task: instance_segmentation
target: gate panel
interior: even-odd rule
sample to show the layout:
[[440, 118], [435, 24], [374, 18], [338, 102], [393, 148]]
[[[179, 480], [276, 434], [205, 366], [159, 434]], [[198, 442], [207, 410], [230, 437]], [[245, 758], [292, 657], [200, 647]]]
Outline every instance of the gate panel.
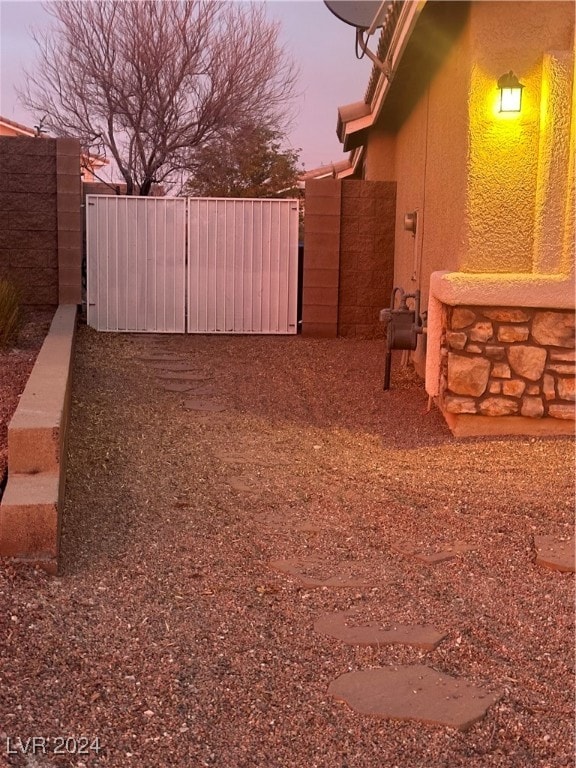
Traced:
[[298, 250], [298, 202], [293, 200], [229, 199], [223, 198], [190, 198], [189, 204], [188, 254], [188, 332], [197, 333], [291, 334], [297, 332]]
[[186, 200], [182, 198], [154, 198], [87, 195], [87, 323], [98, 330], [172, 333], [185, 332], [186, 253], [185, 243], [186, 229]]

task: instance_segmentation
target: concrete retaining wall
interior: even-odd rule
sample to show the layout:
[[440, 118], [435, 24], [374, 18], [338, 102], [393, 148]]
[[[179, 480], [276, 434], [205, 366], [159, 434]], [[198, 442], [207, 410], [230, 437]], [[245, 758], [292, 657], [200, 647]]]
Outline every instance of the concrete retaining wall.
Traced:
[[66, 443], [71, 391], [71, 372], [76, 324], [77, 308], [75, 304], [59, 306], [14, 415], [8, 427], [8, 481], [0, 506], [0, 556], [35, 564], [52, 573], [57, 573], [59, 552], [61, 519], [64, 497], [66, 469]]

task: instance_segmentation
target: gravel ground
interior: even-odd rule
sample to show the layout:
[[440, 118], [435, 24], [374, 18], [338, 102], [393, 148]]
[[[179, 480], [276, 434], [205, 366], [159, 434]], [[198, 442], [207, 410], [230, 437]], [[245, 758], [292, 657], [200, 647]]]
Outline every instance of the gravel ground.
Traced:
[[[0, 733], [6, 745], [5, 766], [274, 768], [491, 768], [567, 768], [573, 764], [573, 577], [534, 566], [533, 535], [572, 533], [574, 511], [573, 444], [568, 438], [453, 439], [436, 410], [428, 411], [423, 385], [407, 370], [394, 370], [391, 392], [382, 392], [383, 342], [290, 337], [116, 336], [79, 328], [60, 577], [6, 564], [0, 569]], [[326, 694], [329, 683], [345, 671], [418, 662], [501, 694], [499, 701], [469, 731], [361, 716]], [[427, 652], [405, 646], [353, 647], [314, 633], [314, 621], [322, 614], [354, 608], [364, 617], [386, 622], [429, 623], [448, 636], [435, 650]], [[226, 410], [203, 414], [182, 407], [189, 395], [160, 390], [152, 364], [141, 360], [163, 349], [179, 353], [208, 379], [193, 386]], [[370, 584], [362, 588], [310, 588], [270, 568], [270, 560], [311, 557], [332, 563], [354, 560]], [[411, 545], [431, 551], [462, 541], [472, 547], [448, 562], [430, 566], [396, 550]], [[88, 754], [54, 755], [54, 742], [25, 755], [19, 741], [35, 737], [69, 737], [68, 748]]]

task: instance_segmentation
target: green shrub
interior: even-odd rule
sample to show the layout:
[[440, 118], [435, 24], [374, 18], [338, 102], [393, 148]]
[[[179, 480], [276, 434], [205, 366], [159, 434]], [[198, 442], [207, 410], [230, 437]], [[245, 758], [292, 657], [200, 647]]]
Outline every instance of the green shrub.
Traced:
[[22, 323], [22, 319], [20, 291], [15, 285], [4, 279], [0, 279], [0, 347], [11, 345], [15, 343]]

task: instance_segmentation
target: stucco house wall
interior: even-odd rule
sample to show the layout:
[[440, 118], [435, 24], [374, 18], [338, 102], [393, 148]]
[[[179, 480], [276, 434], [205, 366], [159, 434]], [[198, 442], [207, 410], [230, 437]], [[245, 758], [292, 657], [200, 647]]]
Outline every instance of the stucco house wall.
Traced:
[[[536, 223], [543, 200], [550, 192], [540, 172], [546, 150], [546, 134], [562, 101], [570, 108], [571, 90], [555, 104], [543, 92], [550, 84], [545, 61], [550, 52], [563, 51], [559, 58], [563, 60], [573, 52], [574, 2], [501, 2], [490, 4], [476, 1], [472, 6], [469, 31], [472, 62], [469, 102], [470, 128], [467, 210], [468, 246], [459, 269], [474, 272], [532, 272]], [[499, 76], [512, 67], [525, 86], [521, 114], [509, 116], [500, 115], [495, 111], [494, 84]], [[517, 40], [509, 28], [511, 20], [519, 32]]]
[[[423, 309], [428, 311], [428, 329], [413, 357], [417, 369], [426, 376], [427, 393], [436, 398], [456, 432], [458, 419], [470, 430], [512, 429], [506, 419], [488, 427], [489, 416], [518, 416], [514, 429], [536, 429], [533, 419], [568, 420], [574, 416], [574, 191], [575, 151], [574, 44], [575, 4], [571, 2], [436, 2], [428, 0], [409, 32], [408, 41], [375, 116], [376, 95], [372, 95], [373, 124], [356, 106], [356, 124], [352, 119], [340, 134], [353, 150], [355, 169], [360, 145], [364, 178], [397, 180], [394, 283], [410, 291], [421, 288]], [[515, 323], [515, 307], [525, 310], [529, 330], [492, 324], [490, 336], [483, 311], [456, 337], [450, 324], [454, 308], [494, 310], [502, 323]], [[511, 68], [525, 86], [521, 113], [498, 113], [496, 80]], [[460, 400], [461, 378], [477, 368], [475, 358], [482, 358], [482, 392], [474, 392], [474, 403]], [[542, 345], [529, 323], [540, 324], [541, 313], [569, 331]], [[505, 369], [494, 360], [516, 361], [523, 355], [523, 364], [509, 370], [512, 383], [499, 380], [497, 373]], [[404, 230], [404, 214], [414, 211], [419, 215], [416, 236]], [[528, 357], [535, 363], [532, 371], [525, 368]], [[404, 4], [407, 20], [412, 11]]]
[[[570, 19], [574, 19], [574, 4], [567, 2], [507, 2], [450, 3], [451, 6], [469, 6], [464, 26], [417, 103], [400, 126], [393, 126], [386, 103], [375, 125], [368, 134], [365, 146], [364, 178], [374, 180], [397, 180], [397, 199], [395, 284], [409, 286], [413, 279], [414, 245], [412, 236], [403, 232], [403, 213], [416, 210], [419, 214], [420, 270], [423, 296], [428, 295], [430, 273], [442, 269], [472, 272], [532, 272], [536, 246], [546, 247], [541, 229], [536, 231], [545, 196], [552, 192], [566, 200], [567, 177], [560, 192], [557, 183], [548, 191], [543, 174], [549, 153], [567, 152], [567, 130], [562, 140], [554, 130], [554, 142], [545, 141], [550, 119], [549, 108], [543, 116], [542, 87], [546, 67], [564, 83], [546, 95], [547, 102], [555, 97], [558, 107], [569, 113], [570, 63], [573, 40]], [[525, 85], [522, 115], [510, 117], [496, 114], [496, 80], [513, 65]], [[404, 75], [420, 66], [417, 57], [409, 48], [393, 86], [397, 92], [409, 86]], [[430, 2], [424, 9], [432, 26], [440, 4]], [[511, 50], [513, 28], [522, 29], [522, 40]], [[547, 51], [557, 52], [551, 64], [544, 55]], [[428, 74], [421, 70], [420, 77], [425, 80]]]
[[[453, 17], [460, 16], [461, 21], [452, 32], [453, 39], [441, 53], [433, 79], [429, 83], [428, 60], [436, 55], [434, 50], [446, 16], [445, 4], [431, 3], [423, 10], [425, 31], [417, 42], [408, 48], [394, 80], [390, 103], [386, 103], [367, 138], [366, 148], [365, 179], [378, 178], [382, 172], [398, 182], [397, 197], [395, 284], [411, 289], [421, 287], [425, 310], [430, 273], [438, 268], [457, 269], [466, 245], [465, 228], [465, 209], [468, 118], [466, 108], [470, 76], [470, 45], [467, 27], [461, 28], [469, 13], [468, 3], [450, 3]], [[418, 227], [415, 238], [403, 228], [404, 214], [413, 211], [418, 213]], [[416, 79], [425, 84], [417, 103], [408, 103]], [[391, 147], [394, 160], [393, 165], [386, 167], [380, 156]], [[422, 55], [422, 45], [427, 45], [431, 50]], [[404, 119], [398, 124], [398, 111]], [[387, 137], [387, 144], [382, 139], [383, 132]]]

